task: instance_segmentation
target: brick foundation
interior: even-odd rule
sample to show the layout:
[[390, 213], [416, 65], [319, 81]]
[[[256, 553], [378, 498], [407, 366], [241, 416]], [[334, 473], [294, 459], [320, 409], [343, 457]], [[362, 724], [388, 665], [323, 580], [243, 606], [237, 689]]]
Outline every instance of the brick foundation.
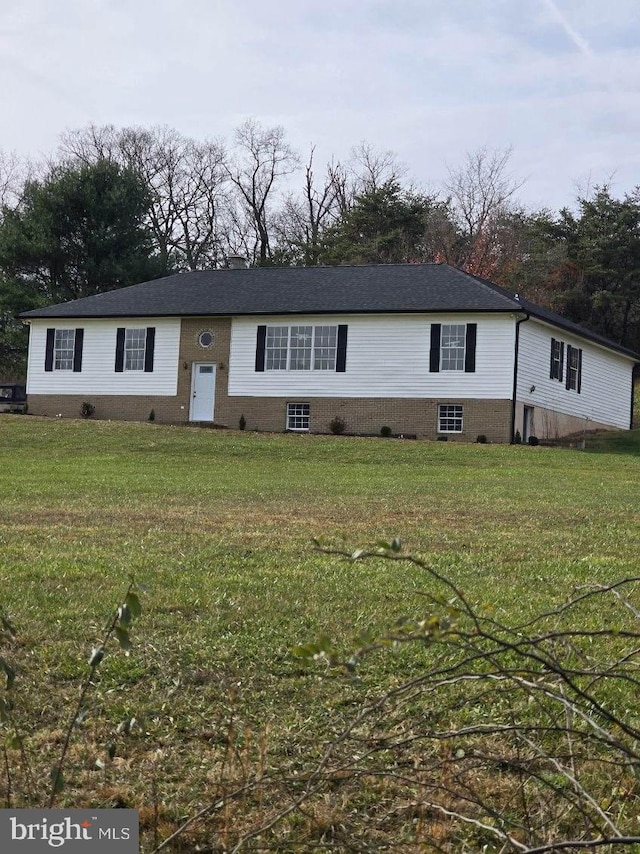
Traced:
[[[475, 441], [479, 434], [485, 434], [489, 442], [509, 442], [511, 404], [508, 400], [485, 401], [481, 400], [369, 399], [315, 398], [283, 398], [226, 397], [216, 399], [215, 424], [236, 429], [243, 414], [247, 430], [283, 432], [286, 427], [287, 402], [310, 403], [310, 431], [316, 433], [330, 433], [330, 422], [336, 417], [342, 418], [347, 433], [379, 435], [382, 426], [389, 426], [393, 433], [435, 439], [437, 435], [438, 403], [462, 403], [464, 416], [463, 433], [448, 434], [448, 441]], [[96, 407], [94, 418], [133, 421], [147, 421], [152, 409], [157, 423], [187, 423], [189, 419], [189, 400], [190, 384], [185, 381], [186, 393], [182, 398], [155, 396], [87, 396], [29, 395], [29, 413], [52, 417], [79, 418], [81, 405], [85, 400]], [[226, 375], [220, 382], [226, 384]], [[216, 393], [220, 395], [217, 383]]]

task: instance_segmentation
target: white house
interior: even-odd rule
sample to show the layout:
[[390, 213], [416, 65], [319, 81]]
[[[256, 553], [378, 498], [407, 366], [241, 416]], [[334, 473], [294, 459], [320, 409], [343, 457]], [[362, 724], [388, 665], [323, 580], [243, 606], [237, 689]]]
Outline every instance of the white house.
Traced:
[[82, 403], [94, 405], [96, 417], [132, 420], [188, 421], [238, 428], [241, 418], [249, 430], [329, 432], [332, 420], [341, 419], [349, 433], [378, 434], [384, 425], [397, 434], [474, 440], [483, 433], [490, 441], [509, 442], [518, 430], [525, 441], [533, 435], [545, 440], [592, 428], [631, 428], [633, 370], [640, 356], [488, 282], [443, 264], [233, 269], [184, 273], [22, 314], [30, 329], [27, 393], [30, 413], [78, 417]]

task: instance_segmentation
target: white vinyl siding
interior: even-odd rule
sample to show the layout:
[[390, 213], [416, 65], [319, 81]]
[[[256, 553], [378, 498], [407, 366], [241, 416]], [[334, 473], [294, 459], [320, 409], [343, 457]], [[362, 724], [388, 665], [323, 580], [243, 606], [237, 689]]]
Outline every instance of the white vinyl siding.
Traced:
[[[510, 399], [513, 392], [514, 315], [448, 314], [374, 315], [341, 315], [329, 320], [320, 316], [296, 317], [295, 327], [310, 327], [326, 329], [343, 324], [348, 326], [346, 372], [323, 369], [307, 371], [269, 369], [269, 348], [265, 346], [265, 371], [255, 371], [257, 327], [266, 323], [268, 342], [269, 328], [293, 326], [290, 318], [280, 316], [260, 318], [233, 318], [229, 366], [229, 396], [308, 398], [312, 396], [367, 398], [455, 398]], [[431, 323], [462, 325], [477, 323], [476, 372], [446, 371], [435, 373], [429, 372]], [[322, 348], [331, 349], [328, 355], [316, 352], [316, 358], [333, 360], [332, 343], [325, 344], [323, 339]]]
[[[532, 319], [520, 325], [520, 342], [517, 399], [528, 406], [539, 407], [584, 419], [586, 429], [589, 421], [605, 424], [625, 429], [629, 428], [633, 360], [576, 335]], [[565, 378], [563, 382], [550, 377], [549, 358], [552, 338], [564, 342]], [[578, 357], [578, 350], [582, 350], [580, 394], [574, 389], [566, 389], [567, 353], [569, 345]]]
[[82, 371], [76, 374], [72, 370], [45, 372], [46, 329], [60, 325], [59, 319], [37, 319], [31, 322], [27, 390], [28, 394], [84, 394], [93, 396], [100, 395], [176, 395], [177, 383], [180, 330], [180, 318], [144, 318], [144, 327], [156, 327], [153, 373], [142, 370], [130, 370], [120, 373], [115, 373], [115, 357], [117, 328], [123, 327], [134, 329], [143, 328], [140, 319], [123, 318], [113, 319], [74, 319], [69, 321], [76, 327], [84, 327]]

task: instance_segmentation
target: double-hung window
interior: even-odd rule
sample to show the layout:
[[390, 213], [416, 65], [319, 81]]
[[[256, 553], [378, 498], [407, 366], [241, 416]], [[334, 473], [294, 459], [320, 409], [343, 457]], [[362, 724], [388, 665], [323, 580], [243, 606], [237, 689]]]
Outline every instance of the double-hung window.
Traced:
[[80, 372], [82, 368], [84, 329], [80, 328], [49, 328], [46, 332], [45, 363], [45, 371], [49, 372], [58, 371], [65, 371]]
[[124, 348], [124, 371], [143, 371], [145, 362], [146, 336], [146, 328], [127, 328], [125, 331]]
[[563, 378], [564, 360], [564, 342], [551, 338], [551, 344], [550, 367], [550, 378], [562, 382]]
[[310, 326], [290, 326], [289, 353], [289, 370], [311, 370], [311, 357], [313, 345], [313, 337], [314, 327]]
[[566, 389], [581, 392], [582, 370], [582, 349], [567, 345], [566, 383], [565, 384]]
[[440, 369], [443, 371], [463, 371], [465, 362], [465, 347], [466, 325], [462, 324], [443, 324], [441, 334], [441, 354]]
[[566, 390], [575, 390], [578, 394], [581, 393], [582, 373], [582, 349], [569, 345], [552, 337], [550, 355], [550, 379], [564, 382]]
[[289, 336], [289, 327], [285, 326], [268, 326], [266, 330], [265, 357], [265, 370], [287, 370], [287, 365], [288, 344]]
[[156, 331], [155, 327], [119, 327], [116, 332], [115, 373], [128, 372], [154, 372], [154, 359]]
[[328, 370], [332, 371], [336, 369], [337, 340], [338, 326], [316, 326], [314, 337], [314, 370]]
[[473, 373], [476, 368], [476, 351], [477, 323], [455, 324], [430, 323], [430, 346], [429, 369], [432, 373], [443, 371]]
[[73, 370], [73, 362], [75, 342], [75, 329], [56, 329], [54, 343], [54, 360], [53, 367], [55, 371]]
[[259, 326], [256, 356], [256, 371], [345, 371], [347, 327], [338, 325], [322, 325], [302, 324], [300, 325], [277, 325]]

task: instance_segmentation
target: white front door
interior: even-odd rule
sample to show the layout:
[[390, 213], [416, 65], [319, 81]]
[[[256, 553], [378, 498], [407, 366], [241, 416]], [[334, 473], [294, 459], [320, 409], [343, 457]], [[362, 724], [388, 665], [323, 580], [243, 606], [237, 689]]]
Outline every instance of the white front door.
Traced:
[[192, 363], [191, 401], [190, 408], [190, 421], [205, 422], [213, 422], [214, 416], [216, 365], [209, 363]]

